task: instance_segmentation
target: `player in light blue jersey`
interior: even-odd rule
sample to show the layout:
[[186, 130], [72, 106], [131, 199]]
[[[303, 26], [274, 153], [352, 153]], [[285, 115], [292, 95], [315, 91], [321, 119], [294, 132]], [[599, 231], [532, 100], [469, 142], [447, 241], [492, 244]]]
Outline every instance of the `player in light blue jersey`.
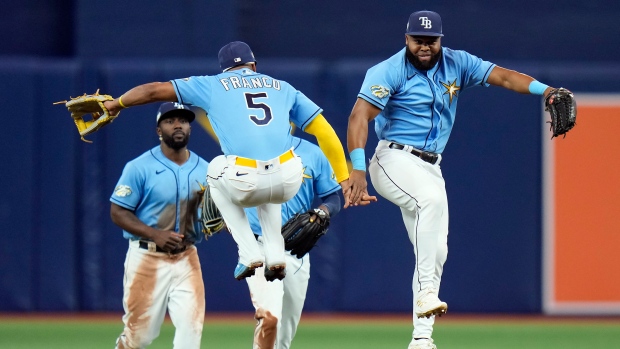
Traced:
[[[288, 349], [295, 335], [302, 311], [306, 295], [310, 273], [310, 259], [308, 253], [299, 259], [288, 252], [286, 258], [287, 277], [283, 281], [268, 282], [260, 273], [253, 277], [246, 279], [255, 311], [255, 318], [257, 322], [254, 334], [254, 343], [253, 348], [269, 348]], [[301, 157], [304, 165], [303, 182], [297, 194], [290, 200], [282, 204], [282, 222], [286, 222], [297, 213], [304, 213], [311, 209], [316, 196], [320, 199], [321, 203], [318, 207], [318, 212], [332, 218], [340, 211], [341, 200], [338, 193], [339, 187], [331, 167], [325, 156], [316, 145], [298, 138], [293, 138], [294, 151]], [[262, 247], [262, 233], [256, 209], [248, 208], [246, 210], [252, 229], [257, 236], [259, 243]]]
[[[219, 49], [218, 59], [223, 72], [213, 76], [196, 76], [164, 82], [149, 83], [135, 87], [113, 101], [108, 101], [104, 104], [114, 116], [123, 108], [158, 101], [177, 101], [181, 103], [200, 107], [205, 110], [217, 136], [224, 154], [213, 159], [209, 167], [208, 179], [213, 199], [220, 211], [239, 248], [239, 262], [233, 274], [239, 280], [254, 275], [256, 269], [266, 263], [265, 274], [268, 280], [283, 279], [286, 271], [284, 244], [280, 231], [281, 224], [280, 205], [294, 196], [301, 185], [303, 171], [302, 162], [292, 149], [291, 122], [302, 130], [315, 136], [321, 149], [325, 154], [333, 168], [345, 196], [349, 198], [348, 170], [342, 145], [332, 127], [321, 114], [322, 109], [288, 83], [257, 72], [255, 57], [249, 46], [236, 40]], [[264, 257], [260, 251], [244, 212], [243, 207], [257, 207], [263, 232]], [[362, 196], [363, 204], [377, 200], [363, 192]]]
[[552, 89], [527, 75], [503, 68], [465, 52], [441, 46], [442, 22], [438, 14], [431, 11], [421, 11], [410, 14], [405, 35], [405, 47], [390, 58], [370, 68], [367, 73], [350, 116], [347, 137], [353, 169], [350, 175], [351, 194], [347, 202], [356, 203], [367, 188], [364, 150], [368, 135], [368, 123], [374, 119], [379, 142], [368, 168], [373, 186], [379, 194], [400, 207], [403, 219], [416, 256], [416, 264], [413, 278], [414, 308], [414, 330], [409, 349], [431, 349], [436, 347], [431, 339], [435, 315], [443, 315], [447, 310], [447, 304], [438, 298], [443, 266], [447, 258], [448, 206], [444, 181], [439, 164], [454, 123], [457, 105], [463, 91], [471, 87], [494, 85], [525, 94], [547, 95]]
[[195, 245], [203, 239], [198, 209], [209, 163], [187, 149], [191, 130], [190, 123], [195, 119], [195, 113], [187, 106], [169, 102], [161, 105], [157, 117], [157, 132], [160, 138], [160, 144], [127, 163], [111, 197], [111, 217], [114, 223], [123, 229], [123, 236], [130, 241], [125, 263], [123, 307], [125, 311], [123, 318], [124, 330], [117, 340], [116, 348], [143, 348], [150, 344], [158, 335], [167, 310], [176, 328], [174, 348], [200, 348], [205, 308], [205, 295], [201, 269]]

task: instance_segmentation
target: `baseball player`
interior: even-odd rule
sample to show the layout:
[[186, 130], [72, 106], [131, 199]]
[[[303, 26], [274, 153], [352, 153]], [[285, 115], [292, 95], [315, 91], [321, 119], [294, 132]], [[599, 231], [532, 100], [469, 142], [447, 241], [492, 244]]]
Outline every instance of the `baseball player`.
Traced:
[[[281, 349], [289, 348], [294, 337], [301, 315], [306, 295], [310, 273], [310, 259], [308, 253], [300, 259], [286, 252], [285, 262], [288, 272], [287, 276], [283, 281], [268, 282], [260, 273], [253, 277], [246, 279], [255, 311], [256, 324], [253, 349], [260, 349], [276, 348]], [[286, 222], [297, 213], [306, 212], [311, 209], [315, 196], [320, 199], [321, 203], [318, 207], [318, 214], [332, 218], [339, 212], [341, 203], [338, 191], [339, 187], [329, 163], [319, 148], [310, 142], [294, 137], [294, 151], [302, 158], [304, 166], [303, 182], [298, 192], [293, 198], [282, 205], [282, 221]], [[253, 231], [256, 235], [261, 249], [263, 238], [258, 216], [255, 208], [245, 209]]]
[[[255, 269], [266, 264], [265, 275], [268, 280], [283, 279], [286, 271], [284, 243], [280, 233], [281, 221], [281, 203], [288, 201], [296, 194], [302, 182], [303, 168], [301, 161], [292, 148], [291, 122], [304, 131], [314, 135], [333, 168], [344, 192], [348, 193], [348, 172], [343, 148], [334, 130], [321, 114], [322, 109], [288, 83], [257, 72], [255, 58], [249, 46], [236, 40], [222, 47], [217, 56], [223, 73], [212, 76], [197, 76], [165, 82], [140, 85], [128, 91], [120, 97], [104, 104], [113, 115], [123, 108], [158, 101], [177, 101], [181, 103], [198, 106], [205, 110], [219, 140], [224, 155], [214, 158], [209, 166], [208, 179], [213, 199], [219, 209], [239, 248], [239, 261], [234, 273], [235, 278], [240, 280], [253, 275]], [[244, 211], [243, 207], [257, 207], [263, 234], [264, 257], [255, 239]]]
[[391, 57], [368, 70], [349, 119], [348, 132], [348, 147], [353, 166], [349, 181], [352, 189], [349, 202], [356, 203], [367, 186], [364, 148], [367, 141], [369, 121], [375, 119], [375, 129], [379, 142], [368, 168], [373, 186], [379, 194], [400, 207], [405, 226], [414, 249], [416, 260], [413, 282], [414, 306], [414, 330], [409, 349], [436, 348], [431, 337], [435, 315], [441, 315], [447, 311], [447, 304], [438, 298], [443, 266], [447, 258], [448, 206], [444, 181], [439, 164], [454, 122], [457, 104], [462, 92], [469, 87], [494, 85], [525, 94], [547, 95], [552, 89], [527, 75], [503, 68], [463, 51], [441, 47], [442, 23], [439, 14], [431, 11], [420, 11], [410, 14], [405, 35], [405, 47]]
[[202, 240], [198, 208], [201, 198], [201, 185], [204, 185], [208, 163], [187, 148], [191, 130], [190, 123], [196, 118], [194, 113], [188, 106], [169, 102], [161, 104], [156, 121], [160, 144], [127, 163], [111, 197], [111, 217], [114, 223], [123, 229], [123, 236], [130, 241], [125, 263], [123, 307], [125, 311], [123, 318], [125, 326], [116, 343], [116, 348], [146, 348], [158, 335], [167, 310], [176, 329], [173, 344], [174, 348], [200, 348], [205, 308], [205, 296], [201, 268], [195, 244]]

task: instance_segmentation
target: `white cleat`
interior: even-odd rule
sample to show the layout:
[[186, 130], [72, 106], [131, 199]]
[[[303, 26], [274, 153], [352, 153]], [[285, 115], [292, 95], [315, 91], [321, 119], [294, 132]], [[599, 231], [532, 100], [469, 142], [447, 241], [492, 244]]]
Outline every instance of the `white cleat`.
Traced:
[[428, 339], [424, 338], [415, 340], [417, 339], [412, 340], [408, 347], [408, 349], [437, 349], [437, 348], [432, 339]]
[[437, 290], [432, 288], [428, 288], [421, 291], [418, 295], [417, 300], [415, 306], [415, 315], [420, 318], [424, 317], [429, 318], [434, 315], [441, 316], [447, 312], [448, 307], [447, 303], [443, 302], [439, 299], [437, 294]]

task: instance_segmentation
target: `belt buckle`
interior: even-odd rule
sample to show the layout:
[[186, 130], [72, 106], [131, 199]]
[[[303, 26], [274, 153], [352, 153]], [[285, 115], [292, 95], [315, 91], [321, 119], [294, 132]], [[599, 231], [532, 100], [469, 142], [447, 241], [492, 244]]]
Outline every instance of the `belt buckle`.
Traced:
[[422, 152], [420, 157], [427, 162], [434, 165], [435, 164], [437, 160], [437, 156], [434, 154], [433, 154], [426, 152]]
[[157, 246], [154, 242], [148, 241], [146, 241], [147, 247], [147, 251], [152, 252], [156, 252]]
[[430, 155], [427, 153], [423, 151], [419, 151], [418, 157], [422, 159], [422, 160], [426, 162], [430, 162]]

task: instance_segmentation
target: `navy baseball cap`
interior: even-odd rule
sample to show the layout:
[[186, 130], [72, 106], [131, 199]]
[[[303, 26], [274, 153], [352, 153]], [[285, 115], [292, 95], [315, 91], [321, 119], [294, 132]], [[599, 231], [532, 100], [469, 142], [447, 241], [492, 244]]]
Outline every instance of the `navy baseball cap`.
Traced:
[[185, 116], [190, 123], [195, 119], [195, 112], [191, 108], [191, 107], [186, 105], [175, 102], [168, 102], [161, 104], [158, 111], [156, 121], [158, 126], [160, 121], [170, 117], [179, 116]]
[[218, 56], [219, 63], [222, 71], [226, 71], [231, 68], [248, 63], [257, 63], [253, 53], [250, 48], [246, 43], [239, 41], [235, 41], [231, 42], [220, 49]]
[[421, 36], [425, 36], [442, 37], [442, 21], [440, 15], [437, 13], [432, 11], [428, 11], [418, 11], [411, 14], [408, 21], [407, 26], [406, 35]]

